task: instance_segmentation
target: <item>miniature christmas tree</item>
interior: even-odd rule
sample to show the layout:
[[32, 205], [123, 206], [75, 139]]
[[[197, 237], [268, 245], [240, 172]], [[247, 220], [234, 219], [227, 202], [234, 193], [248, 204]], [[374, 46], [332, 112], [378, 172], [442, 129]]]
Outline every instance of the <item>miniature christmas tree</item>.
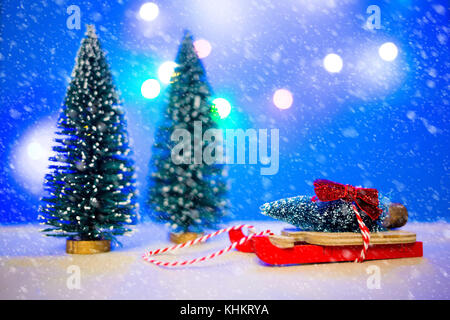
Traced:
[[171, 226], [174, 232], [200, 232], [206, 228], [215, 228], [225, 215], [226, 199], [225, 169], [223, 165], [215, 163], [208, 164], [203, 161], [194, 161], [194, 157], [187, 153], [182, 156], [186, 161], [177, 164], [172, 160], [171, 151], [178, 142], [170, 139], [175, 129], [184, 129], [189, 133], [192, 150], [199, 148], [203, 150], [209, 144], [201, 139], [195, 139], [194, 127], [199, 131], [199, 123], [201, 127], [201, 138], [206, 130], [218, 127], [213, 118], [212, 106], [209, 100], [211, 96], [211, 89], [207, 81], [205, 70], [194, 49], [192, 36], [186, 31], [176, 58], [177, 66], [172, 77], [169, 93], [168, 104], [162, 123], [158, 129], [156, 135], [151, 163], [154, 170], [150, 179], [150, 186], [148, 203], [154, 212], [153, 218], [157, 221], [166, 223]]
[[82, 41], [60, 116], [58, 121], [56, 145], [53, 149], [57, 155], [51, 158], [51, 172], [45, 177], [45, 189], [49, 195], [42, 199], [43, 203], [40, 209], [40, 218], [44, 220], [43, 224], [51, 226], [42, 231], [47, 235], [65, 237], [75, 240], [112, 240], [130, 230], [127, 225], [131, 223], [136, 206], [135, 175], [129, 147], [124, 113], [120, 105], [119, 97], [114, 86], [111, 73], [93, 26], [88, 26], [86, 36]]
[[316, 196], [298, 196], [279, 200], [264, 204], [260, 208], [262, 214], [291, 224], [305, 231], [330, 232], [359, 232], [360, 228], [354, 210], [358, 211], [366, 227], [372, 232], [380, 232], [388, 229], [400, 227], [407, 223], [408, 215], [406, 207], [398, 203], [391, 202], [388, 198], [379, 196], [377, 189], [358, 188], [322, 179], [314, 180]]

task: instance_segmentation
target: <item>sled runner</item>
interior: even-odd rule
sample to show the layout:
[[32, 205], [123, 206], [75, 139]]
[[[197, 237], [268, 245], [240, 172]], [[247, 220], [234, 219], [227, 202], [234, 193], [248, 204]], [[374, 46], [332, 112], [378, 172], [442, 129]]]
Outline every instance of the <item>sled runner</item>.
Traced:
[[[316, 263], [355, 261], [360, 254], [363, 241], [361, 234], [349, 232], [342, 233], [322, 232], [310, 232], [300, 231], [296, 229], [284, 229], [281, 235], [273, 235], [255, 236], [244, 244], [236, 246], [236, 249], [242, 252], [253, 252], [264, 262], [271, 265], [282, 265]], [[378, 232], [370, 234], [370, 245], [365, 256], [365, 260], [389, 259], [419, 257], [423, 256], [423, 251], [422, 242], [416, 241], [416, 234], [405, 231], [388, 231], [386, 232]], [[228, 231], [231, 242], [239, 241], [244, 235], [241, 229]]]

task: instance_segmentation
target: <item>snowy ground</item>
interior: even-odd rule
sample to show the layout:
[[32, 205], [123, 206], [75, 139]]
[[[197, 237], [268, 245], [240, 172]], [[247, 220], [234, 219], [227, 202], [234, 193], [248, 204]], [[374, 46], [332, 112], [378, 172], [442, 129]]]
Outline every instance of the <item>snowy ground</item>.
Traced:
[[[167, 232], [162, 226], [151, 224], [139, 225], [136, 232], [130, 237], [122, 237], [123, 247], [109, 253], [86, 256], [65, 254], [65, 239], [45, 238], [38, 231], [40, 226], [0, 227], [0, 299], [323, 299], [450, 299], [450, 224], [440, 223], [427, 224], [411, 223], [404, 229], [416, 232], [419, 240], [424, 242], [424, 257], [378, 261], [369, 261], [362, 264], [344, 263], [274, 267], [265, 266], [252, 254], [233, 252], [208, 262], [181, 269], [164, 269], [147, 263], [140, 258], [146, 248], [156, 248], [168, 245]], [[161, 257], [168, 260], [190, 258], [220, 249], [229, 243], [226, 236], [221, 236], [207, 244]], [[69, 289], [67, 282], [71, 275], [69, 266], [79, 267], [81, 287]], [[380, 270], [380, 289], [374, 288], [366, 284], [374, 269]], [[279, 223], [252, 222], [258, 229], [269, 228], [276, 231], [285, 226]]]

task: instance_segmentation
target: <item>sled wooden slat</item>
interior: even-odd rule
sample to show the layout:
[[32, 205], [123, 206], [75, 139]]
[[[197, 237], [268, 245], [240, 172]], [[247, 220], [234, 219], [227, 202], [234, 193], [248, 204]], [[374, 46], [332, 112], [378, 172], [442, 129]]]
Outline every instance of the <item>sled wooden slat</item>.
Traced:
[[[295, 229], [284, 229], [281, 236], [277, 235], [271, 236], [269, 238], [272, 243], [280, 248], [290, 248], [297, 244], [301, 243], [326, 246], [363, 245], [362, 237], [360, 233], [344, 232], [346, 233], [318, 232], [299, 231]], [[370, 245], [389, 244], [403, 244], [416, 242], [416, 234], [408, 231], [400, 231], [377, 232], [371, 233]]]

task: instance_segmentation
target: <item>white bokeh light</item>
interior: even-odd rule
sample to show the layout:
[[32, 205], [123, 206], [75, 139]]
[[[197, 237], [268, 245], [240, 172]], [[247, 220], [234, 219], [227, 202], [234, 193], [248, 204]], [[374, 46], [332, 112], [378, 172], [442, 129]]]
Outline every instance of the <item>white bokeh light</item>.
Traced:
[[222, 98], [217, 98], [213, 100], [213, 103], [216, 109], [218, 114], [221, 119], [224, 119], [230, 114], [231, 110], [231, 105], [226, 99]]
[[50, 163], [48, 159], [54, 154], [52, 147], [54, 144], [56, 120], [46, 120], [38, 122], [27, 132], [23, 136], [15, 145], [12, 150], [11, 157], [11, 162], [16, 180], [25, 188], [32, 193], [37, 194], [41, 194], [43, 190], [43, 186], [45, 174], [49, 171], [48, 167]]
[[28, 157], [31, 159], [36, 160], [40, 160], [44, 154], [45, 153], [44, 149], [41, 144], [41, 143], [34, 141], [33, 141], [28, 144], [27, 149]]
[[398, 49], [396, 45], [394, 43], [390, 42], [386, 42], [380, 46], [378, 51], [379, 55], [383, 60], [387, 61], [391, 61], [395, 60], [398, 54]]
[[159, 67], [158, 72], [158, 77], [162, 83], [167, 84], [170, 82], [172, 76], [177, 65], [175, 62], [171, 61], [166, 61]]
[[337, 73], [341, 71], [343, 67], [343, 62], [342, 58], [338, 55], [333, 53], [326, 55], [323, 61], [323, 65], [326, 70], [331, 73]]
[[277, 108], [282, 109], [287, 109], [291, 107], [293, 102], [293, 97], [292, 93], [288, 90], [284, 89], [279, 89], [277, 90], [276, 90], [273, 96], [273, 102]]
[[199, 39], [194, 42], [194, 46], [196, 51], [199, 58], [202, 59], [208, 56], [211, 53], [212, 47], [208, 40], [203, 39]]
[[149, 79], [145, 81], [144, 82], [141, 87], [141, 92], [144, 97], [148, 99], [153, 99], [157, 97], [159, 95], [160, 91], [160, 86], [159, 82], [155, 79]]
[[148, 3], [145, 3], [141, 6], [139, 11], [139, 15], [141, 18], [142, 19], [146, 21], [151, 21], [155, 20], [158, 16], [159, 14], [159, 10], [158, 6], [154, 3], [150, 2], [146, 2]]

